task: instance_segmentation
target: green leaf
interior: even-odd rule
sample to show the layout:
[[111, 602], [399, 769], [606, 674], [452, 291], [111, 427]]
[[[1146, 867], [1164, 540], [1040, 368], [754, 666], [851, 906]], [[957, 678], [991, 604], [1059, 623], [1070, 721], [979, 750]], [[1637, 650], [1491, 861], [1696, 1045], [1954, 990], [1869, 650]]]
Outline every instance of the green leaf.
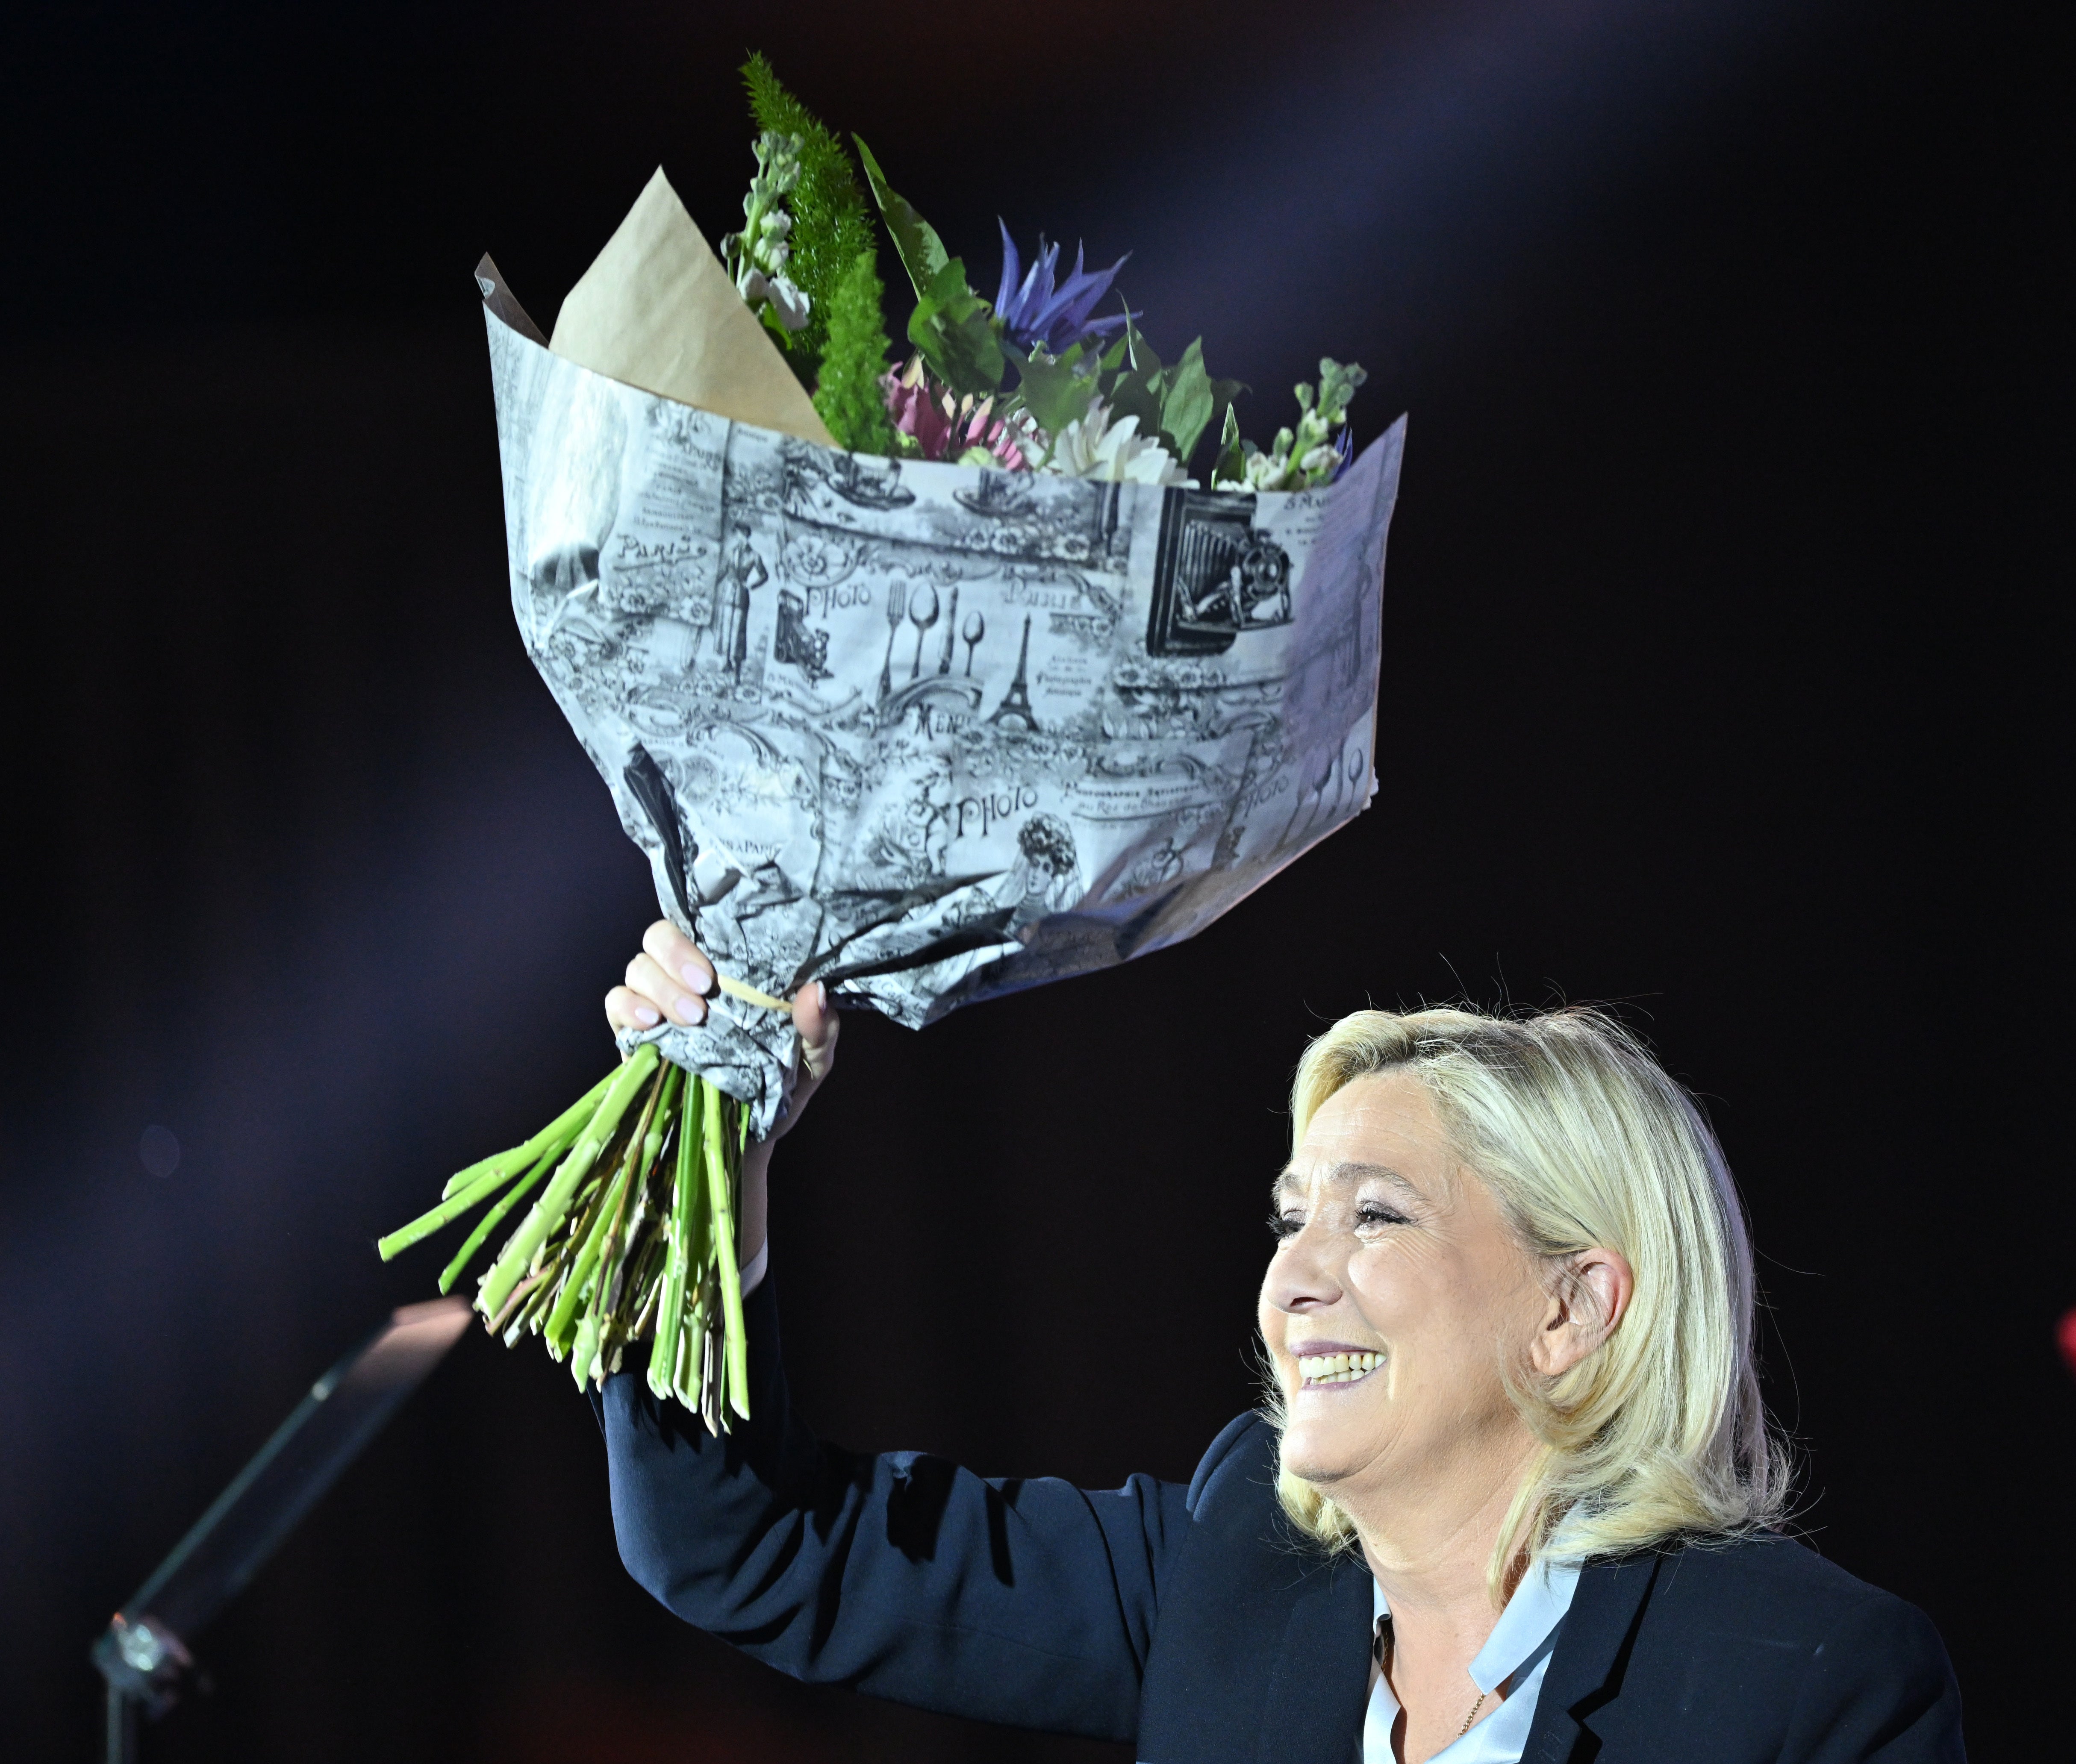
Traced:
[[1236, 412], [1230, 401], [1225, 409], [1219, 453], [1212, 467], [1210, 481], [1214, 488], [1223, 480], [1237, 481], [1242, 478], [1244, 460]]
[[1123, 341], [1133, 369], [1142, 373], [1156, 376], [1160, 373], [1163, 363], [1139, 331], [1127, 311]]
[[1210, 425], [1220, 430], [1219, 449], [1222, 460], [1229, 441], [1237, 449], [1236, 417], [1234, 408], [1237, 396], [1249, 389], [1245, 384], [1235, 380], [1213, 379], [1210, 383], [1214, 404], [1214, 413]]
[[1113, 423], [1131, 415], [1139, 417], [1138, 433], [1149, 439], [1159, 434], [1163, 392], [1161, 363], [1127, 313], [1124, 334], [1105, 359], [1106, 369], [1115, 368], [1119, 350], [1131, 363], [1130, 368], [1115, 368], [1115, 376], [1106, 392]]
[[952, 258], [941, 265], [927, 289], [921, 291], [908, 327], [908, 336], [930, 367], [956, 396], [990, 394], [999, 388], [1006, 370], [1006, 360], [994, 327], [991, 306], [967, 285], [962, 260]]
[[1055, 437], [1070, 423], [1085, 416], [1097, 395], [1098, 384], [1093, 375], [1077, 371], [1082, 365], [1082, 348], [1078, 344], [1053, 361], [1036, 361], [1011, 348], [1019, 375], [1017, 390], [1026, 408], [1042, 429]]
[[1215, 411], [1215, 400], [1210, 379], [1203, 366], [1200, 338], [1189, 344], [1181, 359], [1165, 376], [1160, 421], [1160, 437], [1178, 460], [1186, 463]]
[[1139, 434], [1150, 439], [1160, 434], [1162, 399], [1161, 374], [1156, 370], [1149, 373], [1120, 372], [1108, 390], [1110, 419], [1114, 424], [1129, 416], [1137, 417]]
[[949, 259], [937, 233], [906, 200], [891, 190], [878, 164], [862, 137], [853, 135], [874, 197], [920, 300], [925, 297], [938, 280]]
[[875, 159], [861, 138], [854, 137], [871, 190], [919, 298], [909, 322], [907, 335], [937, 376], [957, 395], [990, 393], [1000, 388], [1007, 364], [993, 323], [992, 308], [967, 283], [961, 259], [949, 258], [937, 233], [907, 201], [890, 189]]

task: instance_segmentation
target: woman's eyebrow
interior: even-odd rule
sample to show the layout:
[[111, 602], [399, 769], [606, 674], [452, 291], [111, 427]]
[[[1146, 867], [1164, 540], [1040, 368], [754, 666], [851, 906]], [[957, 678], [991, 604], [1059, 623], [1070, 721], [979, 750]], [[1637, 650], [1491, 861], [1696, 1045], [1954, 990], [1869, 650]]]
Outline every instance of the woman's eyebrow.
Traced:
[[[1368, 1180], [1379, 1180], [1415, 1198], [1425, 1198], [1423, 1191], [1401, 1173], [1389, 1166], [1362, 1162], [1340, 1162], [1329, 1167], [1322, 1173], [1328, 1182], [1337, 1186], [1350, 1186]], [[1306, 1185], [1293, 1166], [1287, 1166], [1277, 1177], [1272, 1192], [1277, 1198], [1302, 1189]]]

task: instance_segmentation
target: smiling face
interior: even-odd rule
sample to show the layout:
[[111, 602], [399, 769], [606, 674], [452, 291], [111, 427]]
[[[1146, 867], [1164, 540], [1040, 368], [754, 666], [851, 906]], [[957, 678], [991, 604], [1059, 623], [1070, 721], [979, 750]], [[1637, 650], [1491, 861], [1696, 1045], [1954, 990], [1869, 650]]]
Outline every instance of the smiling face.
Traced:
[[1283, 1465], [1343, 1504], [1430, 1498], [1513, 1480], [1534, 1445], [1506, 1391], [1501, 1368], [1530, 1359], [1551, 1303], [1534, 1257], [1516, 1241], [1487, 1185], [1462, 1163], [1420, 1081], [1402, 1073], [1360, 1077], [1334, 1093], [1311, 1118], [1302, 1143], [1277, 1185], [1274, 1213], [1280, 1238], [1260, 1290], [1260, 1325], [1285, 1399]]

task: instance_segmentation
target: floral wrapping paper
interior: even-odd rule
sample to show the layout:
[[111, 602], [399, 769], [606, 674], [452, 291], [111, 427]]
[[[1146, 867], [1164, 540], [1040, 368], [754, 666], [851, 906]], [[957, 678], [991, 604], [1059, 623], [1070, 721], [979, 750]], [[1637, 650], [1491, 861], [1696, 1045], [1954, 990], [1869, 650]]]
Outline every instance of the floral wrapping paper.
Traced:
[[[550, 351], [485, 263], [482, 279], [496, 405], [514, 612], [529, 654], [609, 787], [625, 832], [649, 855], [662, 907], [732, 977], [781, 998], [819, 979], [835, 998], [919, 1027], [966, 1003], [1127, 960], [1194, 935], [1366, 806], [1372, 794], [1385, 552], [1404, 442], [1402, 417], [1324, 490], [1246, 495], [867, 457], [736, 421], [610, 380]], [[700, 1027], [662, 1027], [638, 1036], [747, 1104], [759, 1135], [776, 1121], [796, 1042], [789, 1015], [721, 994]]]

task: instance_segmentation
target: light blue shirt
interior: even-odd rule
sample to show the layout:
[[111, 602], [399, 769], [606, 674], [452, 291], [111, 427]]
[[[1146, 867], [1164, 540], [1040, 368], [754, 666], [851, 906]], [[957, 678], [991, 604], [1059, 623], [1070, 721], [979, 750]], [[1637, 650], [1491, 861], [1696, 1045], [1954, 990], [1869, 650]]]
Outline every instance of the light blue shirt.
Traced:
[[[1578, 1563], [1539, 1563], [1524, 1576], [1468, 1671], [1475, 1687], [1488, 1696], [1507, 1685], [1505, 1701], [1468, 1731], [1433, 1756], [1432, 1764], [1520, 1764], [1559, 1624], [1572, 1603], [1580, 1573]], [[1362, 1735], [1362, 1764], [1394, 1764], [1391, 1732], [1401, 1708], [1381, 1671], [1373, 1666], [1372, 1687]], [[1375, 1614], [1379, 1620], [1389, 1613], [1381, 1585], [1374, 1596]]]

